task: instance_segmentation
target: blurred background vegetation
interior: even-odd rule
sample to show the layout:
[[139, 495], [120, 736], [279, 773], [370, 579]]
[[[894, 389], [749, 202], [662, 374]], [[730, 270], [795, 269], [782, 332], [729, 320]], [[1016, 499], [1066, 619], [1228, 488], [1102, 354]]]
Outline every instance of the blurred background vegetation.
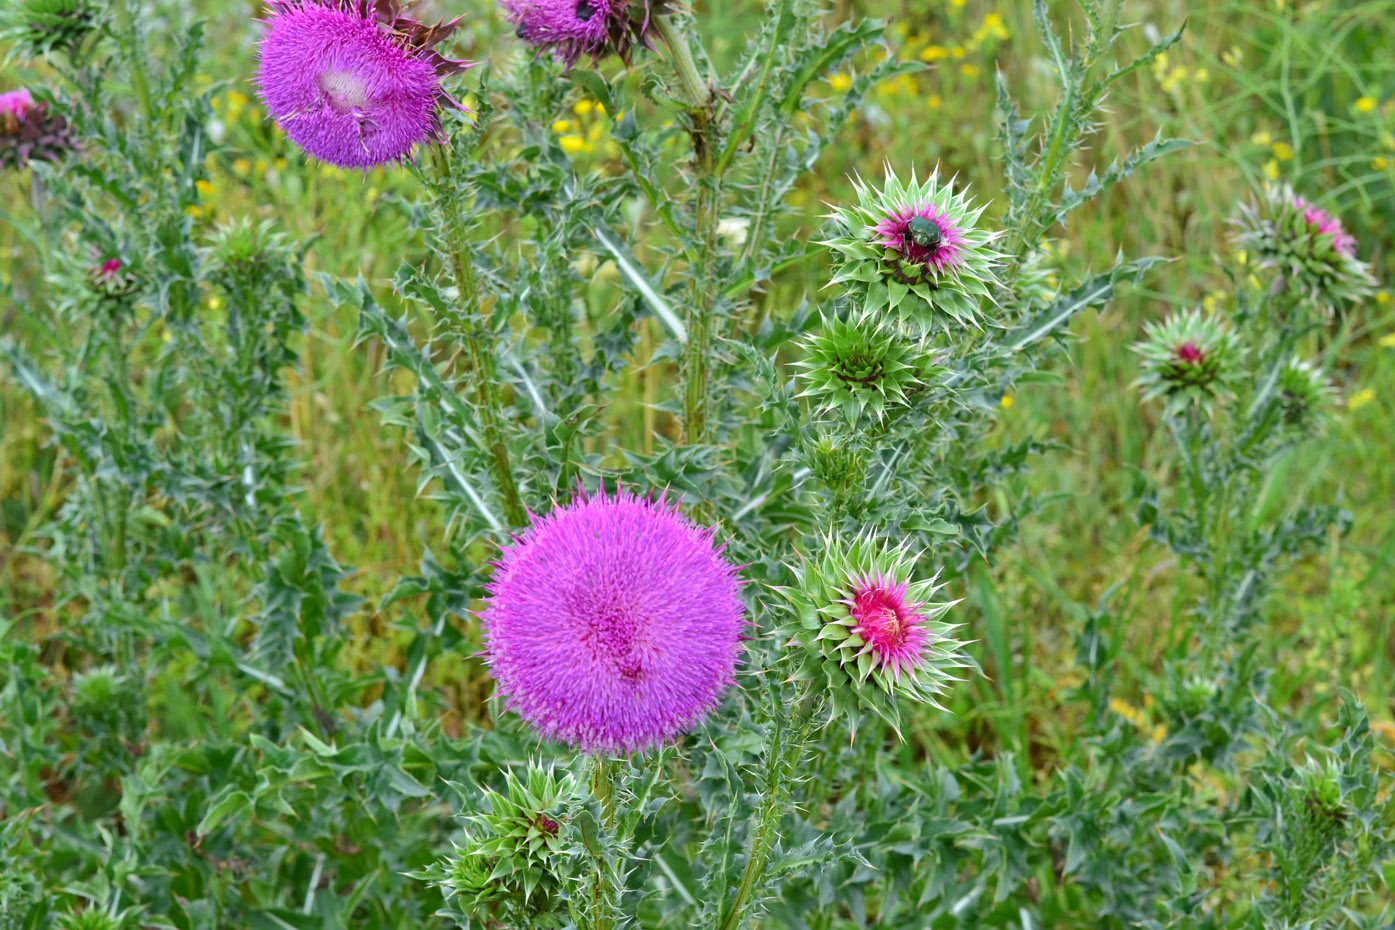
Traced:
[[[1146, 26], [1124, 41], [1133, 52], [1189, 16], [1186, 37], [1167, 55], [1119, 83], [1089, 156], [1126, 150], [1161, 130], [1202, 144], [1155, 163], [1073, 218], [1053, 258], [1072, 271], [1108, 266], [1116, 252], [1177, 258], [1099, 313], [1083, 314], [1062, 381], [1007, 397], [999, 441], [1039, 435], [1062, 445], [1024, 480], [1051, 497], [1004, 560], [971, 576], [961, 619], [982, 646], [987, 675], [954, 694], [956, 739], [970, 746], [1028, 752], [1040, 774], [1072, 750], [1072, 713], [1059, 695], [1072, 685], [1072, 617], [1119, 579], [1123, 667], [1113, 707], [1122, 720], [1159, 738], [1148, 692], [1164, 657], [1187, 646], [1194, 593], [1145, 541], [1128, 501], [1132, 470], [1158, 471], [1164, 460], [1153, 413], [1137, 403], [1131, 346], [1144, 324], [1181, 305], [1226, 311], [1217, 253], [1236, 203], [1266, 179], [1280, 180], [1340, 215], [1383, 280], [1395, 231], [1395, 1], [1258, 0], [1207, 4], [1126, 2], [1123, 18]], [[1355, 518], [1354, 530], [1290, 576], [1270, 606], [1266, 654], [1278, 657], [1270, 701], [1330, 723], [1339, 685], [1361, 694], [1384, 741], [1395, 742], [1395, 698], [1388, 683], [1395, 656], [1395, 422], [1395, 305], [1384, 290], [1344, 321], [1355, 347], [1332, 364], [1343, 398], [1326, 442], [1304, 446], [1286, 461], [1265, 494], [1272, 504], [1306, 488], [1319, 498], [1340, 491]], [[885, 17], [891, 53], [926, 67], [878, 86], [810, 178], [789, 196], [804, 217], [790, 237], [815, 235], [827, 202], [848, 196], [851, 173], [878, 174], [885, 160], [902, 172], [938, 164], [969, 181], [997, 216], [998, 151], [992, 124], [994, 68], [1003, 70], [1027, 112], [1042, 112], [1053, 92], [1027, 0], [925, 0], [839, 3], [829, 15]], [[376, 345], [353, 346], [356, 320], [317, 294], [304, 307], [313, 322], [301, 345], [287, 427], [299, 444], [301, 508], [341, 562], [355, 567], [348, 586], [368, 599], [347, 654], [357, 665], [401, 664], [402, 633], [372, 608], [446, 531], [441, 509], [418, 492], [399, 433], [384, 429], [370, 402], [393, 391]], [[426, 256], [408, 223], [413, 181], [404, 170], [357, 174], [306, 162], [264, 118], [250, 84], [258, 3], [188, 0], [188, 17], [210, 19], [210, 69], [198, 79], [214, 92], [217, 138], [196, 219], [200, 227], [247, 215], [270, 220], [296, 237], [312, 237], [310, 269], [365, 277], [392, 309], [390, 279], [401, 257]], [[46, 430], [24, 393], [0, 378], [0, 611], [53, 630], [64, 622], [63, 593], [42, 560], [25, 551], [66, 491]], [[634, 368], [624, 375], [609, 414], [615, 446], [652, 450], [654, 432], [676, 434], [674, 421], [655, 405], [670, 397], [676, 378], [670, 361], [645, 365], [662, 336], [645, 320]], [[0, 281], [14, 290], [0, 327], [41, 350], [53, 321], [21, 299], [47, 273], [43, 229], [17, 221], [0, 227]], [[550, 126], [582, 170], [621, 171], [609, 134], [616, 116], [575, 92]], [[527, 56], [491, 4], [473, 0], [433, 0], [435, 13], [466, 16], [459, 52], [506, 68]], [[759, 3], [695, 2], [709, 52], [723, 62], [735, 56], [761, 13]], [[450, 701], [452, 718], [479, 719], [488, 690], [481, 666], [462, 658], [434, 663], [427, 677]], [[773, 315], [817, 297], [825, 269], [808, 264], [786, 270], [758, 300]], [[621, 283], [602, 254], [577, 254], [576, 266], [593, 279], [586, 298], [592, 320], [613, 312]], [[195, 600], [214, 618], [243, 596], [210, 572]], [[0, 199], [10, 217], [24, 216], [28, 177], [0, 176]], [[0, 91], [44, 82], [43, 71], [13, 64], [0, 68]], [[1025, 490], [1006, 483], [989, 506], [1004, 507]], [[847, 90], [852, 74], [837, 74], [822, 89], [830, 97]], [[948, 735], [921, 731], [912, 741], [932, 746]], [[640, 69], [663, 66], [642, 55]]]

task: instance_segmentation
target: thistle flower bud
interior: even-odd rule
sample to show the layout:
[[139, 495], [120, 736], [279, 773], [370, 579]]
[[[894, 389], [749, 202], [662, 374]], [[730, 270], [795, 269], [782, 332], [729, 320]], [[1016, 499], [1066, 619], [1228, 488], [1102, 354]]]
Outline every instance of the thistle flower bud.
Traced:
[[889, 309], [926, 330], [964, 324], [978, 325], [980, 304], [991, 299], [998, 283], [994, 269], [1003, 257], [991, 247], [999, 235], [975, 227], [985, 207], [974, 208], [964, 195], [953, 192], [952, 181], [940, 184], [938, 168], [921, 184], [912, 173], [909, 184], [903, 184], [887, 165], [884, 185], [879, 190], [857, 178], [854, 183], [859, 203], [836, 208], [830, 218], [836, 222], [837, 236], [822, 243], [835, 252], [835, 275], [829, 284], [843, 284], [853, 291], [869, 314]]
[[92, 0], [14, 0], [13, 6], [0, 19], [0, 37], [13, 42], [27, 53], [34, 56], [44, 56], [56, 50], [72, 53], [88, 36], [92, 35], [97, 25], [97, 12]]
[[1314, 432], [1319, 431], [1330, 407], [1335, 392], [1329, 380], [1310, 362], [1294, 355], [1279, 371], [1276, 385], [1285, 425], [1298, 432]]
[[1295, 195], [1290, 187], [1269, 185], [1249, 203], [1240, 206], [1238, 215], [1230, 221], [1236, 226], [1235, 244], [1252, 255], [1259, 267], [1275, 272], [1274, 289], [1310, 300], [1325, 313], [1369, 295], [1377, 283], [1368, 265], [1356, 257], [1356, 241], [1337, 218], [1303, 198]]
[[77, 147], [67, 121], [60, 115], [51, 113], [46, 102], [35, 100], [27, 89], [0, 94], [0, 169], [9, 168], [19, 170], [36, 161], [58, 161]]
[[245, 216], [217, 227], [212, 236], [207, 251], [210, 278], [226, 289], [263, 290], [285, 279], [299, 276], [292, 261], [292, 252], [283, 235], [276, 232], [269, 220], [254, 224]]
[[941, 589], [935, 578], [913, 579], [914, 556], [867, 533], [850, 539], [834, 535], [824, 538], [821, 555], [808, 557], [794, 569], [797, 580], [784, 591], [792, 615], [781, 631], [796, 679], [815, 682], [827, 692], [832, 717], [845, 717], [854, 729], [864, 710], [877, 714], [900, 732], [899, 698], [938, 706], [936, 699], [955, 678], [954, 670], [974, 665], [961, 650], [964, 644], [952, 637], [956, 627], [938, 620], [957, 602], [935, 602], [930, 599]]
[[525, 781], [507, 771], [505, 793], [486, 791], [479, 812], [467, 816], [464, 841], [456, 846], [455, 854], [418, 876], [439, 885], [449, 904], [466, 921], [477, 921], [484, 926], [559, 927], [565, 924], [567, 895], [576, 877], [574, 864], [584, 851], [575, 821], [580, 808], [576, 779], [569, 773], [558, 774], [553, 768], [530, 764]]
[[803, 369], [800, 376], [806, 386], [801, 396], [811, 397], [821, 411], [841, 411], [851, 424], [867, 411], [880, 421], [888, 408], [907, 405], [911, 396], [925, 388], [925, 380], [933, 373], [923, 346], [878, 325], [870, 314], [864, 313], [851, 320], [824, 317], [821, 333], [808, 336], [801, 344], [805, 357], [796, 365]]
[[429, 26], [404, 16], [401, 0], [272, 0], [260, 49], [257, 82], [269, 115], [293, 141], [313, 157], [341, 167], [365, 169], [410, 158], [419, 145], [438, 139], [441, 130], [438, 109], [444, 103], [460, 108], [443, 89], [440, 78], [466, 70], [472, 65], [443, 57], [434, 49], [458, 27], [458, 19]]
[[1145, 324], [1146, 338], [1133, 348], [1142, 358], [1142, 371], [1134, 384], [1143, 389], [1145, 400], [1166, 396], [1170, 405], [1196, 404], [1206, 409], [1214, 399], [1226, 393], [1226, 383], [1237, 376], [1240, 347], [1238, 338], [1228, 326], [1213, 316], [1203, 317], [1198, 310], [1171, 314], [1163, 323]]

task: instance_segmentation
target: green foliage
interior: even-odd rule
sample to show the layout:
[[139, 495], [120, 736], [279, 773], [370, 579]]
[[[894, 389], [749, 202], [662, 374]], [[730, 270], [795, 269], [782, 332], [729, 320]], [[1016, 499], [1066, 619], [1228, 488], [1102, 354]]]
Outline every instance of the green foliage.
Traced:
[[[185, 5], [24, 0], [4, 12], [13, 59], [45, 58], [29, 71], [82, 150], [27, 169], [21, 197], [5, 195], [3, 383], [4, 451], [28, 456], [23, 489], [1, 488], [0, 621], [0, 925], [22, 928], [677, 928], [1379, 928], [1395, 838], [1387, 758], [1359, 701], [1325, 673], [1323, 644], [1384, 655], [1363, 593], [1386, 570], [1391, 545], [1341, 550], [1356, 518], [1327, 486], [1294, 478], [1336, 421], [1335, 378], [1382, 319], [1360, 301], [1375, 281], [1321, 250], [1217, 255], [1195, 193], [1151, 180], [1191, 144], [1153, 131], [1154, 115], [1230, 142], [1149, 80], [1188, 52], [1182, 30], [1126, 30], [1116, 0], [1006, 17], [1041, 34], [1001, 55], [993, 120], [967, 75], [995, 62], [994, 30], [941, 51], [878, 20], [832, 18], [805, 0], [777, 0], [760, 11], [656, 11], [654, 47], [585, 71], [506, 52], [484, 16], [468, 19], [461, 50], [493, 62], [452, 88], [475, 112], [443, 116], [447, 141], [393, 175], [318, 174], [257, 118], [238, 120]], [[663, 488], [717, 532], [743, 570], [752, 628], [737, 687], [694, 735], [645, 757], [576, 759], [539, 742], [487, 697], [476, 618], [496, 544], [581, 488]], [[1383, 71], [1322, 64], [1361, 51], [1361, 3], [1353, 11], [1258, 13], [1252, 49], [1274, 60], [1232, 73], [1293, 129], [1293, 172], [1345, 171], [1328, 198], [1362, 218], [1375, 210], [1352, 151], [1369, 126], [1302, 130], [1307, 115], [1380, 90]], [[954, 284], [869, 244], [864, 220], [911, 193], [937, 200], [973, 229], [976, 258]], [[897, 673], [875, 665], [849, 611], [850, 584], [875, 573], [905, 586], [934, 645], [929, 664]], [[1217, 309], [1151, 328], [1139, 381], [1168, 399], [1157, 433], [1124, 386], [1134, 372], [1115, 300], [1131, 293], [1193, 306], [1203, 280]], [[1306, 601], [1303, 630], [1284, 626], [1317, 553], [1331, 553], [1331, 589]], [[834, 180], [857, 149], [896, 172], [887, 191]], [[1100, 457], [1094, 483], [1072, 487], [1067, 447]], [[333, 383], [324, 357], [368, 372], [353, 392]], [[240, 87], [251, 66], [241, 29], [225, 48]], [[1317, 279], [1343, 310], [1334, 327], [1310, 299]], [[954, 188], [896, 181], [956, 166]], [[1190, 341], [1202, 350], [1199, 370], [1177, 367], [1175, 349]], [[934, 26], [968, 26], [951, 5], [935, 9]], [[1108, 526], [1127, 503], [1144, 532]], [[1255, 151], [1213, 147], [1256, 173]], [[1160, 254], [1126, 258], [1116, 244], [1143, 241]], [[1100, 539], [1127, 538], [1124, 560], [1109, 560]], [[906, 234], [929, 249], [936, 233], [920, 223]]]

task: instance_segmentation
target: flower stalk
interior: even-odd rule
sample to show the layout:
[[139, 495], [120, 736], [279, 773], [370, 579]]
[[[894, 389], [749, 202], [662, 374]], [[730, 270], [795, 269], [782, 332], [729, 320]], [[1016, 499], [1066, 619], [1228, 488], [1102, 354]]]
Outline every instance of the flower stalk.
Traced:
[[[489, 327], [478, 323], [481, 303], [467, 237], [458, 212], [441, 209], [440, 218], [444, 231], [451, 270], [463, 311], [453, 314], [451, 319], [465, 354], [468, 372], [473, 384], [475, 404], [506, 518], [511, 526], [519, 527], [528, 524], [527, 510], [523, 505], [512, 472], [511, 460], [503, 435], [495, 369], [495, 338]], [[431, 148], [438, 186], [448, 185], [450, 177], [450, 159], [445, 147], [438, 145]]]

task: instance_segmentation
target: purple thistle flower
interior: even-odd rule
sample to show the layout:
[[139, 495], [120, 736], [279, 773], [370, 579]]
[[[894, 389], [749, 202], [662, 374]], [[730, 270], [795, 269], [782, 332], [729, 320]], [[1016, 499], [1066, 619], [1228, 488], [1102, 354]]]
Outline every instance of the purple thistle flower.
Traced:
[[58, 161], [68, 153], [79, 149], [70, 127], [62, 115], [50, 111], [47, 103], [34, 98], [28, 89], [23, 88], [0, 94], [0, 169], [8, 168], [21, 169], [36, 161]]
[[[879, 245], [899, 254], [904, 263], [917, 266], [932, 266], [938, 275], [963, 266], [964, 235], [948, 211], [939, 207], [931, 200], [925, 199], [895, 207], [869, 228]], [[907, 277], [902, 273], [897, 277]]]
[[694, 524], [665, 498], [647, 499], [623, 492], [583, 497], [535, 521], [525, 535], [503, 549], [483, 612], [487, 662], [508, 710], [515, 711], [547, 739], [564, 742], [588, 752], [632, 752], [669, 742], [695, 725], [717, 703], [733, 681], [745, 624], [737, 570], [713, 543], [713, 529]]
[[924, 603], [908, 596], [908, 584], [882, 571], [875, 569], [853, 579], [852, 594], [843, 601], [852, 622], [851, 631], [860, 636], [867, 646], [876, 666], [890, 674], [893, 681], [899, 681], [903, 672], [912, 675], [929, 659], [930, 638], [925, 626], [927, 620], [922, 614]]
[[549, 52], [569, 69], [584, 54], [597, 59], [612, 52], [626, 59], [634, 43], [648, 45], [647, 36], [653, 15], [657, 12], [648, 1], [642, 4], [642, 16], [634, 15], [629, 0], [499, 0], [505, 16], [516, 28], [516, 35], [542, 52]]
[[26, 89], [20, 89], [0, 94], [0, 118], [12, 117], [19, 122], [25, 121], [30, 110], [34, 105], [34, 101], [30, 92]]
[[465, 70], [470, 64], [445, 58], [432, 50], [456, 28], [458, 20], [426, 26], [402, 15], [399, 0], [269, 0], [271, 12], [261, 44], [257, 84], [269, 114], [293, 141], [313, 157], [346, 168], [367, 168], [408, 159], [417, 146], [440, 136], [438, 108], [444, 101], [458, 107], [441, 86], [441, 77]]

